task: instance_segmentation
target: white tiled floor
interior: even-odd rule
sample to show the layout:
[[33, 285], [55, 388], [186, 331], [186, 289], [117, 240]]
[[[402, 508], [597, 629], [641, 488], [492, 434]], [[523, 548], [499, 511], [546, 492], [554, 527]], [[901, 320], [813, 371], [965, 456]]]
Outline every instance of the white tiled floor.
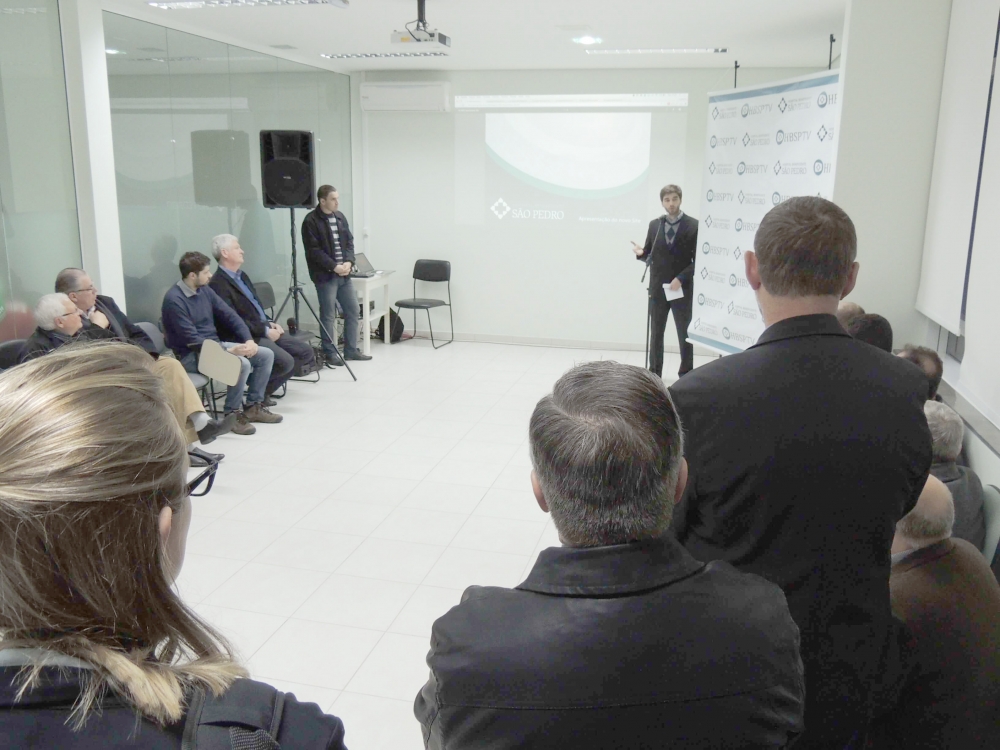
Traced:
[[[351, 750], [416, 750], [422, 747], [420, 729], [412, 714], [412, 701], [427, 678], [426, 656], [432, 622], [460, 601], [461, 591], [471, 584], [513, 586], [522, 581], [540, 549], [559, 543], [548, 517], [539, 510], [530, 491], [526, 425], [535, 403], [573, 363], [602, 358], [642, 365], [643, 353], [558, 349], [458, 342], [435, 352], [426, 341], [409, 341], [389, 347], [373, 343], [373, 361], [351, 363], [360, 380], [354, 384], [346, 372], [326, 370], [317, 385], [293, 382], [275, 410], [286, 417], [281, 425], [258, 425], [255, 436], [223, 436], [209, 448], [227, 454], [210, 495], [194, 499], [195, 515], [179, 589], [200, 614], [231, 639], [255, 676], [343, 718]], [[675, 372], [678, 356], [666, 354], [665, 371]]]

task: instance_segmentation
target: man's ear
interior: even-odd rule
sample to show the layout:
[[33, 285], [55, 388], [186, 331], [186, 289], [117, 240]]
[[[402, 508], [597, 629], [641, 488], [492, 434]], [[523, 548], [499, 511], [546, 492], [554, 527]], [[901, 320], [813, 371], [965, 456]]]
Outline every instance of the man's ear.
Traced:
[[853, 262], [849, 273], [847, 282], [839, 298], [843, 299], [848, 296], [855, 287], [859, 273], [860, 265], [858, 261]]
[[674, 503], [679, 503], [683, 495], [687, 484], [689, 473], [688, 463], [682, 456], [679, 468], [677, 485], [675, 491]]
[[744, 251], [745, 276], [751, 288], [756, 292], [762, 285], [759, 272], [758, 259], [754, 251]]
[[549, 507], [546, 501], [540, 484], [537, 476], [534, 470], [532, 470], [530, 476], [533, 493], [537, 503], [541, 510], [546, 513], [549, 513]]

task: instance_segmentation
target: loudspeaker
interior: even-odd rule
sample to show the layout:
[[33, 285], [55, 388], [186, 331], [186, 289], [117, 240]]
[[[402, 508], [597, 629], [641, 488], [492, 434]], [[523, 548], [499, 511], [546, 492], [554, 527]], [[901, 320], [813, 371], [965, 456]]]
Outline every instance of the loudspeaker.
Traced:
[[238, 130], [203, 130], [190, 132], [195, 204], [206, 206], [236, 208], [239, 203], [255, 196], [250, 177], [249, 133]]
[[268, 208], [281, 207], [315, 207], [315, 178], [313, 170], [314, 156], [312, 133], [307, 131], [260, 131], [261, 175], [263, 189], [263, 205]]

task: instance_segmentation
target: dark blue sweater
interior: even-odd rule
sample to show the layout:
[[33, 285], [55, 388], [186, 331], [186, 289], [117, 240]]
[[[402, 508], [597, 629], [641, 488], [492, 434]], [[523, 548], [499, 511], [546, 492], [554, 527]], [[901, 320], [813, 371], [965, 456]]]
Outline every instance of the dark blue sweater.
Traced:
[[252, 337], [243, 320], [208, 286], [202, 287], [192, 294], [187, 294], [188, 288], [176, 284], [165, 293], [161, 311], [166, 343], [179, 359], [193, 351], [198, 352], [205, 338], [220, 341], [216, 328], [216, 319], [239, 337], [238, 343], [249, 341]]

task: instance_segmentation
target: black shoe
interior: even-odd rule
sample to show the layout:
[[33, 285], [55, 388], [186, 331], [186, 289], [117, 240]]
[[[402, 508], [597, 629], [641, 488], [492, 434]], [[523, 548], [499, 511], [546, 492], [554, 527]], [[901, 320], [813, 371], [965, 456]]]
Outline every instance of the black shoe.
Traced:
[[214, 463], [218, 463], [225, 458], [225, 454], [216, 454], [208, 452], [195, 447], [188, 451], [191, 467], [203, 467]]
[[328, 368], [332, 369], [344, 365], [340, 358], [333, 358], [328, 355], [324, 364]]
[[349, 360], [366, 361], [371, 360], [372, 356], [363, 354], [359, 351], [355, 351], [353, 352], [349, 352], [344, 355], [345, 359]]
[[235, 426], [237, 419], [235, 414], [232, 413], [225, 416], [222, 420], [210, 419], [207, 425], [198, 432], [199, 441], [203, 444], [207, 444], [213, 441], [217, 437], [231, 431]]

